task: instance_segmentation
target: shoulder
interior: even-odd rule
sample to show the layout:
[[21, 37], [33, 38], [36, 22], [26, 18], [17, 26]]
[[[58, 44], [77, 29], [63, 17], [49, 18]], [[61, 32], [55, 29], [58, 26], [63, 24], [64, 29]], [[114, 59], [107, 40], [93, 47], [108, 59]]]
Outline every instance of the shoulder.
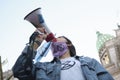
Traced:
[[93, 58], [86, 56], [76, 56], [78, 60], [79, 59], [81, 63], [86, 64], [91, 64], [100, 63], [94, 58]]
[[81, 61], [91, 62], [93, 59], [93, 58], [86, 56], [76, 56], [80, 58], [78, 59]]

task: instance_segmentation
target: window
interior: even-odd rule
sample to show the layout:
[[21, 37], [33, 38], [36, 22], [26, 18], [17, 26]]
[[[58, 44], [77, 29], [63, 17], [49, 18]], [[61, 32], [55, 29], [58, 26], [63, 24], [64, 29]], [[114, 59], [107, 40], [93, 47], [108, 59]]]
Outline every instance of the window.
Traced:
[[102, 61], [103, 65], [106, 65], [110, 63], [110, 59], [107, 53], [106, 52], [103, 56]]

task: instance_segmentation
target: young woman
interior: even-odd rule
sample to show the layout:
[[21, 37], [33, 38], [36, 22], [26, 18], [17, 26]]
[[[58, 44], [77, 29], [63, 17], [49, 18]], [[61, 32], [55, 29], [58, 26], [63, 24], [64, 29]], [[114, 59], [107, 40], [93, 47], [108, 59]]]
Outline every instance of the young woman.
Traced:
[[55, 38], [52, 40], [51, 48], [54, 59], [50, 62], [37, 62], [35, 65], [35, 76], [36, 80], [114, 80], [113, 78], [105, 68], [103, 68], [103, 66], [96, 60], [92, 58], [82, 56], [78, 56], [76, 55], [76, 51], [74, 46], [70, 40], [64, 36], [59, 36], [61, 37]]

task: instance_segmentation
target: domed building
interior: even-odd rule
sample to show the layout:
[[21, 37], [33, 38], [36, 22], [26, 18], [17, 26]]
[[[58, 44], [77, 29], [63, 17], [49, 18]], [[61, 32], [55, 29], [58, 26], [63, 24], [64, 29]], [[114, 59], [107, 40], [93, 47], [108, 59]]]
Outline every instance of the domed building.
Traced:
[[116, 36], [112, 36], [114, 35], [100, 33], [99, 31], [96, 32], [97, 36], [96, 47], [98, 51], [100, 60], [102, 65], [109, 71], [107, 72], [111, 72], [110, 73], [114, 78], [116, 80], [120, 80], [120, 28], [116, 30], [115, 29]]

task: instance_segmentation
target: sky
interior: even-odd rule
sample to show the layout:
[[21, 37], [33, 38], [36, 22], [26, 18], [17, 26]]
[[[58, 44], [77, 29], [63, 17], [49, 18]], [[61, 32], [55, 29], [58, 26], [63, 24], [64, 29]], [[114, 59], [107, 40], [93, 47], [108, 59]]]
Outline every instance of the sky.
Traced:
[[[0, 40], [1, 44], [0, 49], [0, 54], [2, 57], [2, 61], [6, 60], [7, 58], [8, 62], [8, 63], [4, 65], [3, 66], [3, 71], [5, 71], [12, 68], [16, 60], [21, 53], [26, 44], [29, 40], [30, 35], [35, 31], [35, 27], [29, 22], [25, 20], [24, 19], [25, 16], [32, 11], [37, 8], [41, 8], [41, 12], [45, 21], [46, 24], [53, 33], [57, 35], [63, 35], [67, 37], [72, 41], [75, 46], [77, 51], [77, 55], [87, 56], [93, 58], [97, 59], [99, 61], [98, 53], [97, 51], [96, 44], [97, 38], [96, 31], [100, 31], [101, 33], [114, 35], [115, 37], [115, 29], [118, 29], [117, 24], [119, 24], [120, 20], [120, 0], [1, 0], [0, 5], [0, 36], [1, 36]], [[46, 60], [51, 57], [48, 56], [48, 58], [45, 58]]]

